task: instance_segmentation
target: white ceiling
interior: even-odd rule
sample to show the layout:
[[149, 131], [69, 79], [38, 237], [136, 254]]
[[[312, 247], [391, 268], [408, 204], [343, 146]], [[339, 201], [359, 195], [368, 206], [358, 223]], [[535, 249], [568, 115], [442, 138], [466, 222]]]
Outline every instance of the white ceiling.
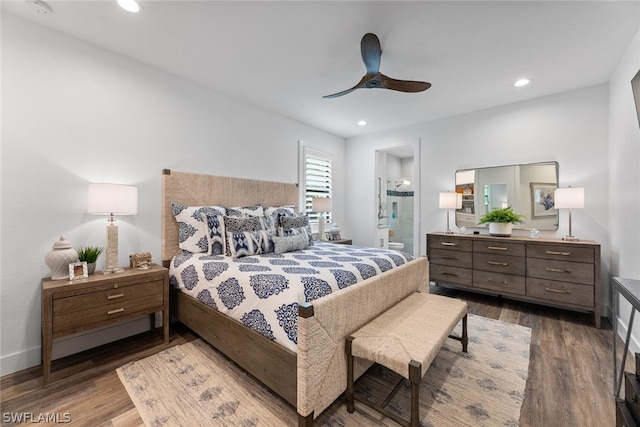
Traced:
[[[125, 12], [112, 0], [62, 1], [46, 0], [53, 12], [43, 16], [23, 0], [1, 0], [3, 10], [193, 81], [252, 104], [281, 114], [343, 137], [350, 137], [470, 112], [606, 82], [640, 26], [640, 1], [408, 1], [255, 1], [142, 1], [143, 11], [137, 15]], [[428, 91], [413, 94], [377, 89], [361, 89], [339, 98], [324, 100], [322, 96], [353, 87], [365, 73], [360, 54], [360, 40], [367, 31], [379, 36], [382, 47], [381, 72], [393, 78], [428, 81], [433, 85]], [[523, 88], [513, 88], [514, 80], [524, 76], [531, 78], [531, 84]], [[359, 127], [356, 123], [360, 118], [369, 121], [367, 126]]]

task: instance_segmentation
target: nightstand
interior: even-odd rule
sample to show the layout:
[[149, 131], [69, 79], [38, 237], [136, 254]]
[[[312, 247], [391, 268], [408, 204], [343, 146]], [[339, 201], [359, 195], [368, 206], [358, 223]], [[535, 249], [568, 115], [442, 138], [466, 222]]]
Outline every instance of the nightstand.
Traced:
[[337, 240], [329, 240], [328, 243], [341, 244], [348, 245], [352, 245], [352, 240], [350, 239], [341, 239]]
[[42, 311], [42, 349], [43, 385], [47, 386], [50, 380], [53, 339], [83, 331], [116, 323], [149, 314], [152, 330], [155, 326], [155, 312], [162, 312], [163, 332], [165, 345], [169, 343], [169, 298], [168, 269], [158, 265], [152, 265], [148, 270], [125, 268], [123, 272], [104, 275], [99, 271], [85, 279], [79, 279], [75, 281], [43, 279], [41, 283]]

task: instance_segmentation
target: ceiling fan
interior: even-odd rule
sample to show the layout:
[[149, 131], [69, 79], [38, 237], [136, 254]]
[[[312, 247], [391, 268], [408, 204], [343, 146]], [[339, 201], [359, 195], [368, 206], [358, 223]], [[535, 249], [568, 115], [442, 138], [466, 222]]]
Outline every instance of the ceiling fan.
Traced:
[[393, 79], [379, 72], [381, 53], [382, 53], [379, 40], [375, 34], [368, 33], [363, 36], [361, 43], [361, 55], [367, 72], [357, 85], [344, 91], [329, 95], [323, 96], [323, 98], [333, 98], [345, 95], [359, 88], [380, 88], [394, 90], [404, 92], [420, 92], [428, 89], [432, 84], [425, 82]]

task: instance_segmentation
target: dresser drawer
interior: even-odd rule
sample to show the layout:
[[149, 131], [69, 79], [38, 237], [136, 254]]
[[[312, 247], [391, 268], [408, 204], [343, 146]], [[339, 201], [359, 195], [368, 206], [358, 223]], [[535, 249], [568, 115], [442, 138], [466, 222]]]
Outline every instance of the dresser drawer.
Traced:
[[494, 254], [478, 253], [473, 253], [473, 268], [477, 270], [495, 272], [507, 274], [511, 274], [524, 276], [526, 269], [526, 262], [524, 257], [517, 257]]
[[500, 293], [506, 293], [518, 295], [525, 295], [526, 287], [525, 277], [491, 272], [473, 270], [473, 286], [475, 287]]
[[532, 258], [527, 258], [527, 277], [539, 278], [567, 282], [573, 282], [581, 284], [594, 285], [594, 265], [592, 264]]
[[547, 280], [532, 278], [526, 278], [526, 295], [535, 298], [545, 300], [549, 302], [566, 303], [592, 308], [594, 307], [594, 288], [593, 286]]
[[473, 253], [486, 253], [525, 257], [526, 253], [526, 247], [524, 243], [491, 242], [490, 240], [475, 240], [473, 243]]
[[443, 265], [466, 268], [472, 268], [472, 252], [466, 252], [441, 249], [434, 249], [431, 250], [429, 258], [430, 265], [438, 264]]
[[468, 286], [472, 286], [472, 270], [464, 268], [429, 264], [429, 279], [434, 282], [447, 283]]
[[594, 249], [590, 247], [581, 247], [561, 245], [548, 245], [528, 244], [527, 249], [527, 257], [534, 258], [540, 258], [576, 262], [593, 263], [595, 259]]
[[461, 251], [468, 252], [472, 252], [472, 240], [465, 238], [453, 236], [435, 235], [429, 235], [429, 243], [430, 249], [439, 249]]
[[134, 299], [148, 297], [158, 296], [163, 297], [163, 280], [144, 283], [88, 293], [79, 295], [56, 299], [53, 301], [53, 312], [55, 316], [62, 315], [85, 310], [89, 307], [100, 307], [116, 303], [120, 303]]
[[54, 317], [53, 326], [53, 331], [54, 335], [65, 331], [90, 329], [103, 322], [107, 323], [121, 317], [131, 317], [137, 314], [142, 315], [150, 313], [155, 309], [158, 311], [164, 310], [164, 299], [162, 293], [153, 293], [155, 294], [133, 299], [121, 300], [97, 307], [92, 306], [85, 310], [59, 314]]

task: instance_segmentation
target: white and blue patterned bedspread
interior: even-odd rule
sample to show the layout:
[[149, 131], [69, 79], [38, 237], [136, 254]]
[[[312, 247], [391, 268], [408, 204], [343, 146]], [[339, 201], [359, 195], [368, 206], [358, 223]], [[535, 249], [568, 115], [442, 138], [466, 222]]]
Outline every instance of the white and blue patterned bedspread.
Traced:
[[236, 259], [219, 255], [214, 256], [184, 252], [175, 256], [170, 265], [170, 284], [215, 309], [232, 317], [266, 337], [296, 352], [297, 342], [297, 311], [299, 302], [311, 301], [411, 261], [415, 258], [408, 253], [391, 250], [315, 242], [313, 246], [303, 250], [278, 255], [273, 253], [243, 257]]

